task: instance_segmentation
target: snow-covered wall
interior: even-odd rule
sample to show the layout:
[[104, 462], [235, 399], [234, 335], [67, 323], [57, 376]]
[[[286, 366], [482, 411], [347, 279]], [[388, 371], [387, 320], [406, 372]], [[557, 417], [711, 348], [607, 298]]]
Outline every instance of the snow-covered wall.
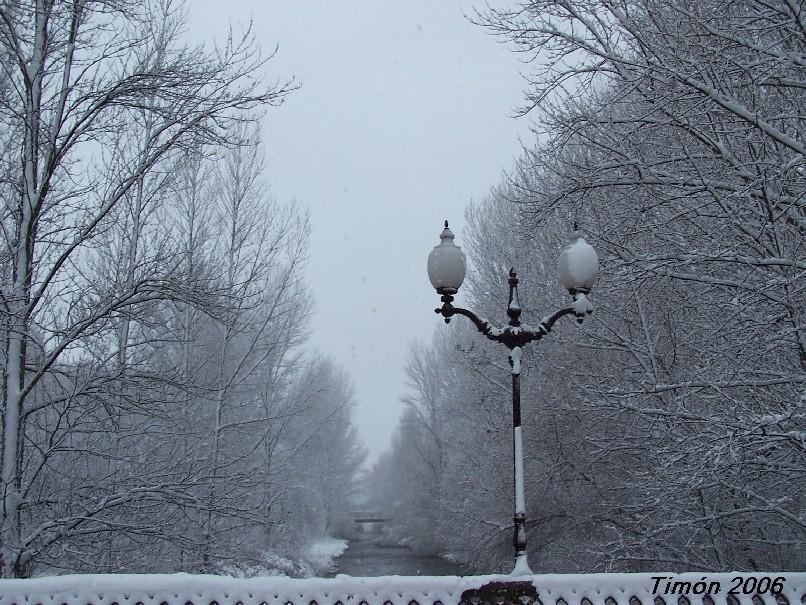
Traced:
[[[490, 583], [524, 581], [531, 597], [517, 600], [517, 605], [530, 605], [536, 596], [543, 605], [617, 605], [660, 605], [659, 596], [668, 605], [798, 605], [806, 601], [806, 573], [702, 574], [660, 573], [645, 574], [574, 574], [542, 575], [514, 578], [508, 576], [426, 577], [393, 576], [369, 578], [339, 576], [334, 579], [294, 579], [279, 577], [244, 579], [207, 575], [170, 574], [162, 575], [75, 575], [16, 580], [0, 580], [0, 605], [211, 605], [287, 605], [333, 605], [339, 602], [343, 605], [411, 605], [456, 604], [482, 605], [486, 602], [508, 603], [511, 599], [493, 599]], [[764, 589], [764, 594], [744, 594], [743, 589], [752, 586]], [[738, 583], [738, 594], [729, 594], [730, 588]]]

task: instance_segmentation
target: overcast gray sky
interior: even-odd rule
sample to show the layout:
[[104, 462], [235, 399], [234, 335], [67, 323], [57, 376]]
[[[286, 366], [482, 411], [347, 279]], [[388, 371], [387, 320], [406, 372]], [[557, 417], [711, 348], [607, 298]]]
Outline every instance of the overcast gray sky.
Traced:
[[356, 421], [373, 459], [386, 448], [403, 405], [399, 401], [405, 391], [404, 367], [408, 346], [415, 338], [427, 341], [442, 322], [432, 311], [440, 302], [428, 282], [425, 266], [427, 254], [437, 242], [443, 219], [450, 219], [460, 245], [466, 203], [483, 198], [520, 152], [519, 138], [528, 139], [528, 120], [511, 118], [522, 98], [519, 59], [463, 16], [475, 3], [457, 0], [331, 0], [190, 0], [190, 35], [222, 39], [230, 22], [236, 29], [253, 20], [253, 29], [265, 52], [280, 47], [269, 65], [268, 77], [295, 76], [302, 86], [280, 108], [269, 111], [263, 128], [267, 159], [267, 180], [279, 200], [295, 200], [310, 211], [313, 231], [307, 275], [316, 298], [311, 345], [339, 361], [354, 378], [358, 405]]

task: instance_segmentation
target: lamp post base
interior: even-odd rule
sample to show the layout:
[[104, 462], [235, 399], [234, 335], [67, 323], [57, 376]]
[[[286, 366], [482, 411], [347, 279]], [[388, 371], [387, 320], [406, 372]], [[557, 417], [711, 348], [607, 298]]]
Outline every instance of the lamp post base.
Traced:
[[534, 575], [528, 564], [527, 555], [525, 552], [519, 552], [516, 556], [515, 561], [515, 565], [513, 570], [509, 575], [515, 577], [522, 576], [527, 576]]

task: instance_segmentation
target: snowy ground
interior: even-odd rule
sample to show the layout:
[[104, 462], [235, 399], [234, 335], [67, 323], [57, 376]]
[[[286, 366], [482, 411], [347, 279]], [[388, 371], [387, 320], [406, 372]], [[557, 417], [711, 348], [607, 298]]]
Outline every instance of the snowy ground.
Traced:
[[305, 578], [325, 576], [334, 566], [334, 560], [342, 554], [348, 547], [347, 541], [333, 538], [325, 538], [312, 544], [302, 556], [297, 558], [291, 558], [269, 550], [262, 552], [260, 562], [245, 564], [229, 564], [220, 566], [219, 574], [239, 578], [254, 578], [276, 576], [287, 576], [291, 578]]

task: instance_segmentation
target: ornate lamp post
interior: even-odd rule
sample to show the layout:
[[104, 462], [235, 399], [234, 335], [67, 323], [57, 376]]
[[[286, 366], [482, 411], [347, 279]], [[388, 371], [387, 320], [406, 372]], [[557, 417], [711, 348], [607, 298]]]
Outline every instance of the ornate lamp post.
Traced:
[[479, 331], [489, 339], [503, 344], [508, 348], [512, 379], [512, 388], [514, 460], [514, 535], [515, 563], [512, 576], [531, 575], [527, 559], [526, 546], [524, 479], [520, 397], [520, 382], [522, 347], [529, 342], [536, 341], [548, 334], [555, 323], [563, 316], [573, 314], [581, 324], [585, 316], [593, 312], [593, 306], [586, 297], [596, 280], [598, 269], [598, 257], [593, 248], [580, 236], [575, 223], [573, 235], [559, 257], [559, 273], [561, 281], [574, 300], [571, 305], [543, 318], [535, 328], [520, 323], [521, 308], [517, 289], [518, 281], [515, 269], [510, 269], [509, 280], [508, 324], [502, 327], [496, 326], [467, 309], [453, 306], [454, 296], [463, 282], [466, 272], [466, 258], [461, 248], [453, 244], [454, 236], [445, 220], [445, 227], [440, 235], [441, 243], [433, 248], [428, 258], [428, 272], [431, 283], [441, 297], [443, 305], [434, 311], [443, 316], [447, 324], [454, 315], [462, 315], [470, 319]]

